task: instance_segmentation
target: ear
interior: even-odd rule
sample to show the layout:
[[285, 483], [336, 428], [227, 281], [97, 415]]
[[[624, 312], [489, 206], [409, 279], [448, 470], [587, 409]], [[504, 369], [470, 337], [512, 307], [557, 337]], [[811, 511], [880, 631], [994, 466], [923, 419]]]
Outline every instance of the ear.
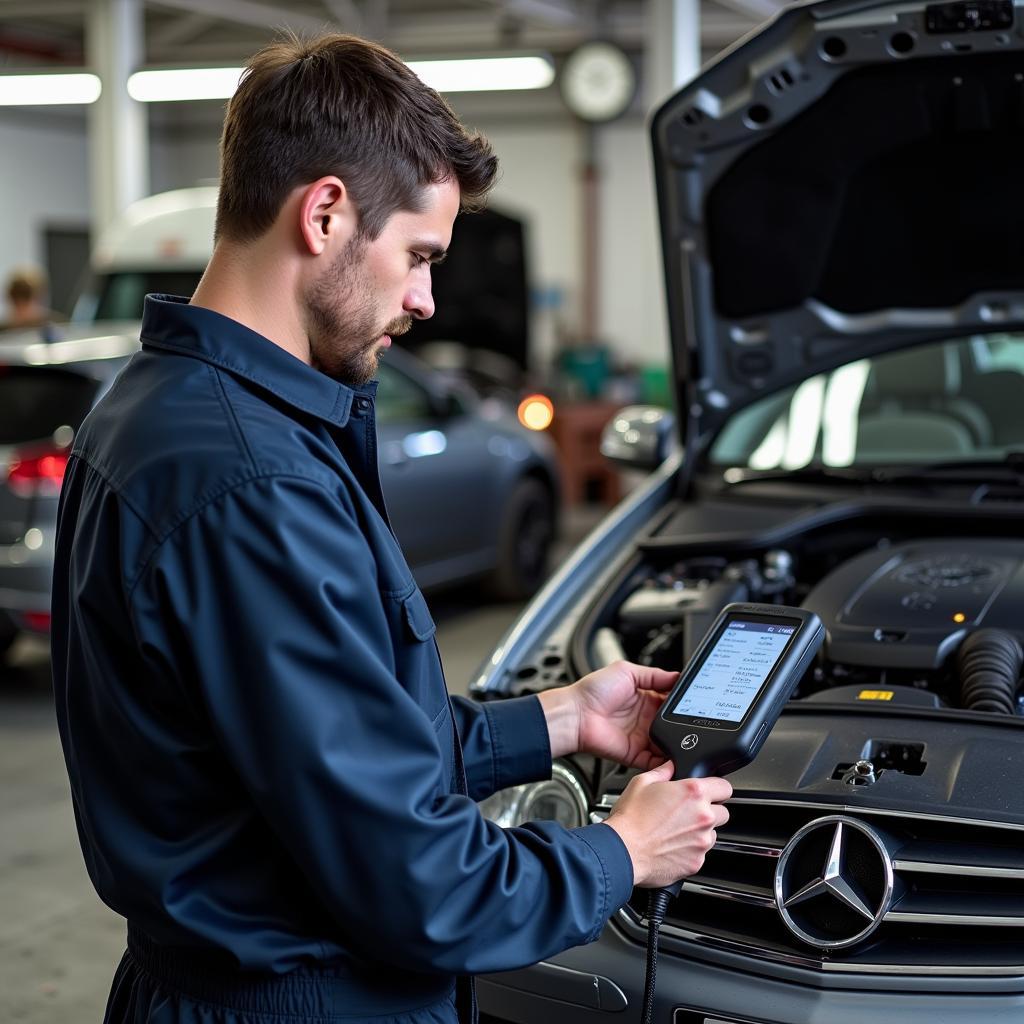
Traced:
[[303, 248], [312, 255], [320, 255], [329, 247], [334, 248], [341, 244], [345, 244], [355, 231], [358, 223], [357, 212], [342, 181], [337, 176], [326, 176], [307, 185], [301, 192], [299, 206], [299, 225]]

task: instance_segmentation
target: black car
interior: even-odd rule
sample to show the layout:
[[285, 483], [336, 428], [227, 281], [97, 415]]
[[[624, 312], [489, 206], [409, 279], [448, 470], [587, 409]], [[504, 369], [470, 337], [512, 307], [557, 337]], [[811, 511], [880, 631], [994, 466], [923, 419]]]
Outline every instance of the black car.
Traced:
[[[473, 391], [455, 385], [408, 353], [394, 348], [380, 362], [377, 401], [378, 447], [382, 485], [392, 522], [419, 585], [429, 588], [482, 580], [492, 595], [507, 601], [530, 597], [544, 579], [559, 514], [560, 491], [553, 447], [547, 435], [524, 428], [506, 402], [480, 399]], [[77, 428], [139, 346], [136, 322], [119, 322], [62, 328], [63, 340], [46, 342], [35, 332], [12, 332], [0, 338], [0, 584], [0, 655], [24, 632], [48, 636], [57, 503], [64, 472]]]
[[[668, 908], [653, 1019], [668, 1024], [842, 1024], [1024, 1020], [1024, 721], [1020, 687], [1024, 614], [1024, 8], [999, 0], [927, 3], [830, 2], [792, 7], [706, 70], [657, 111], [652, 127], [679, 416], [635, 409], [616, 418], [605, 441], [608, 455], [660, 466], [604, 523], [533, 602], [483, 666], [472, 690], [483, 701], [560, 685], [616, 658], [681, 669], [718, 612], [732, 600], [798, 605], [817, 613], [827, 629], [824, 647], [753, 764], [732, 776], [731, 818], [704, 864]], [[531, 1024], [638, 1019], [644, 976], [646, 894], [638, 890], [594, 942], [534, 967], [481, 980], [484, 1020]], [[551, 781], [497, 794], [484, 811], [505, 824], [545, 815], [576, 826], [608, 815], [629, 773], [589, 758], [560, 761]]]

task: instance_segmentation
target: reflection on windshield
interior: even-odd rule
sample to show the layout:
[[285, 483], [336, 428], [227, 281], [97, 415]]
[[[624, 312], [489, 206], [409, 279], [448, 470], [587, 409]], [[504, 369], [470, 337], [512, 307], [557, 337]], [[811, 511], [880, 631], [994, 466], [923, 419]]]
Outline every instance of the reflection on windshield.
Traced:
[[1024, 335], [1002, 333], [931, 344], [846, 364], [830, 373], [813, 376], [797, 386], [758, 401], [731, 418], [712, 447], [711, 458], [714, 464], [761, 470], [796, 470], [807, 466], [846, 467], [858, 465], [917, 464], [954, 459], [996, 459], [1024, 444]]
[[809, 379], [798, 387], [790, 400], [788, 413], [778, 418], [763, 441], [751, 455], [748, 464], [751, 469], [794, 469], [809, 465], [820, 447], [822, 462], [830, 466], [848, 466], [854, 462], [859, 408], [870, 367], [869, 361], [862, 360], [839, 369], [827, 377], [820, 375]]

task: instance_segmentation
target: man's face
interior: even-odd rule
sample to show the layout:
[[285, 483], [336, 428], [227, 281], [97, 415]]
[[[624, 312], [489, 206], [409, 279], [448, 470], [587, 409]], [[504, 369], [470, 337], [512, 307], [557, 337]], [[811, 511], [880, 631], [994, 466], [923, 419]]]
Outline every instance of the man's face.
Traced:
[[413, 319], [428, 319], [435, 311], [431, 292], [430, 265], [442, 258], [451, 238], [452, 226], [459, 207], [459, 188], [455, 182], [428, 185], [424, 191], [422, 208], [418, 212], [398, 211], [390, 217], [380, 235], [371, 241], [357, 233], [308, 289], [305, 297], [306, 325], [313, 366], [342, 383], [353, 385], [363, 384], [375, 375], [380, 352], [391, 344], [391, 338], [409, 331]]

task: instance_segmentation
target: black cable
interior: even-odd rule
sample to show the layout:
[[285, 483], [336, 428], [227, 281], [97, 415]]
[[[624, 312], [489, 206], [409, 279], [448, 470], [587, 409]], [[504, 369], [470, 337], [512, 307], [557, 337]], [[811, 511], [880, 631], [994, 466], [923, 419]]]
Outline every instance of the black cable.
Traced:
[[998, 629], [981, 629], [968, 636], [959, 649], [958, 662], [961, 684], [961, 703], [969, 710], [1013, 715], [1015, 711], [1015, 697], [1024, 657], [1021, 645], [1012, 634]]
[[649, 891], [647, 916], [648, 920], [647, 947], [645, 982], [641, 1020], [642, 1024], [651, 1024], [657, 973], [658, 945], [661, 925], [664, 920], [670, 900], [680, 892], [682, 882], [677, 882], [673, 886]]

